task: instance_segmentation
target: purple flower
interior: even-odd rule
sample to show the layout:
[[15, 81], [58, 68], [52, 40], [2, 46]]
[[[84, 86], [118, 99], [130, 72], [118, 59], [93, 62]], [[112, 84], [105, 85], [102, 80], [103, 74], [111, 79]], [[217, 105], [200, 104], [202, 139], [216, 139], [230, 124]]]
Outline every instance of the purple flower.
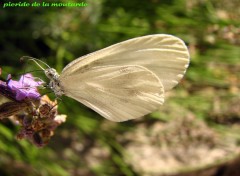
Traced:
[[22, 75], [19, 81], [15, 81], [11, 79], [7, 82], [9, 83], [7, 84], [10, 89], [16, 93], [16, 100], [20, 101], [26, 98], [33, 99], [38, 99], [40, 96], [39, 92], [37, 91], [37, 87], [41, 85], [44, 82], [34, 80], [33, 76], [30, 74], [24, 74], [26, 75]]

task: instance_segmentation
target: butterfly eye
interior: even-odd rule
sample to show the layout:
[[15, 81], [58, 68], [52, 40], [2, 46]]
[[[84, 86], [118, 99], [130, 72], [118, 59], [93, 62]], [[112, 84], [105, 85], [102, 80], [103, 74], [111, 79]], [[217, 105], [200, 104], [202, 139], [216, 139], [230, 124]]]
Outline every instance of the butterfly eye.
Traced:
[[53, 74], [51, 70], [47, 69], [46, 71], [45, 69], [45, 75], [50, 79], [54, 78], [53, 77]]
[[53, 75], [53, 73], [49, 72], [48, 74], [51, 78]]

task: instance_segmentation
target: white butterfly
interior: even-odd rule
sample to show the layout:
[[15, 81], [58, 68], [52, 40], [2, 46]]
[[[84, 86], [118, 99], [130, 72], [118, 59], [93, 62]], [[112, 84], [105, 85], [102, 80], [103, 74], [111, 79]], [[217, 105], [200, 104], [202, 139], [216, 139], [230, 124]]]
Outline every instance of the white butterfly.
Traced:
[[176, 85], [182, 78], [189, 64], [189, 53], [187, 48], [183, 41], [175, 36], [163, 34], [155, 34], [131, 39], [108, 47], [81, 57], [71, 62], [65, 67], [60, 75], [52, 67], [44, 70], [46, 75], [50, 80], [49, 86], [57, 96], [65, 95], [78, 101], [97, 112], [109, 120], [119, 122], [137, 118], [145, 115], [157, 110], [164, 101], [164, 92], [168, 91]]

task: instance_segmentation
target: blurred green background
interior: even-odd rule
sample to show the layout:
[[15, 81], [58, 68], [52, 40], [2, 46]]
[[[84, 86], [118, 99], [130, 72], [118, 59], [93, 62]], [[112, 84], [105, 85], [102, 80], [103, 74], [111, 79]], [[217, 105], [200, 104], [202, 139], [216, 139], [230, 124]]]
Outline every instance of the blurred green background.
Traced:
[[[9, 73], [17, 75], [23, 72], [26, 64], [19, 62], [20, 57], [26, 55], [41, 59], [60, 72], [66, 64], [78, 57], [124, 40], [143, 35], [164, 33], [175, 35], [183, 39], [189, 47], [191, 58], [191, 64], [182, 82], [168, 94], [165, 103], [159, 110], [145, 117], [128, 122], [116, 123], [105, 120], [93, 111], [65, 96], [59, 106], [59, 112], [68, 116], [67, 121], [57, 129], [49, 144], [42, 148], [38, 148], [26, 140], [18, 141], [15, 137], [19, 128], [7, 119], [3, 120], [0, 124], [0, 175], [29, 176], [76, 176], [150, 176], [171, 175], [239, 176], [240, 122], [240, 27], [240, 0], [124, 0], [120, 1], [106, 0], [86, 0], [87, 7], [21, 7], [3, 8], [3, 3], [8, 1], [1, 1], [0, 18], [0, 66], [3, 70], [3, 78]], [[33, 75], [44, 78], [44, 74], [37, 73]], [[55, 2], [74, 2], [65, 0]], [[34, 2], [29, 0], [24, 2]], [[39, 0], [35, 2], [43, 2]]]

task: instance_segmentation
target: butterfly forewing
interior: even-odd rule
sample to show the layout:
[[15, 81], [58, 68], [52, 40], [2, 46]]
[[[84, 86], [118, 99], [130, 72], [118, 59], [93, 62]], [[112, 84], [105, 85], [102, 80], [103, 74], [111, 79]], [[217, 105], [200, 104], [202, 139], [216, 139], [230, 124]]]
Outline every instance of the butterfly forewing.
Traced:
[[161, 81], [163, 85], [165, 91], [167, 91], [176, 85], [180, 80], [182, 78], [189, 63], [189, 55], [188, 50], [186, 46], [182, 40], [172, 35], [160, 34], [150, 35], [136, 38], [132, 39], [110, 46], [106, 48], [87, 55], [79, 58], [67, 65], [62, 72], [61, 77], [65, 77], [77, 74], [79, 72], [83, 72], [91, 67], [102, 66], [114, 65], [118, 66], [131, 65], [139, 65], [144, 67], [156, 74]]

